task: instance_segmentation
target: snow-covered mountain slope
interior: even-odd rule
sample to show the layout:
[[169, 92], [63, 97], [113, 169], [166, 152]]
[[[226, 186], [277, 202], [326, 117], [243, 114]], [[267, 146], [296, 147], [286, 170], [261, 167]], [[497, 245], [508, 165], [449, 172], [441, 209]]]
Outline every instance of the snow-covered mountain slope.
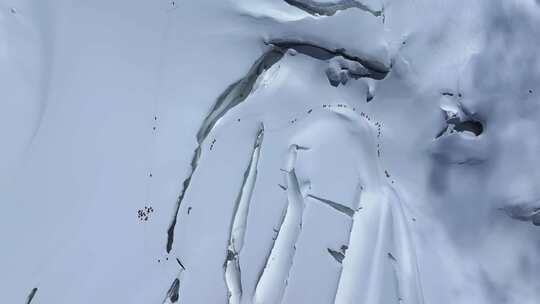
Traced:
[[235, 0], [216, 1], [126, 0], [0, 0], [0, 125], [0, 202], [4, 216], [0, 224], [0, 303], [241, 303], [413, 303], [537, 303], [540, 296], [540, 97], [540, 2], [532, 0], [443, 1], [439, 0]]

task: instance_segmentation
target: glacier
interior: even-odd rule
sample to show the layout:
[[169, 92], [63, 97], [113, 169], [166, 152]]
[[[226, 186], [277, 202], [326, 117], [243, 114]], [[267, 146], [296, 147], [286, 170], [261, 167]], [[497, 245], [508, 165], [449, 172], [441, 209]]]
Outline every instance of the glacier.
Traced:
[[420, 304], [428, 303], [537, 304], [540, 298], [540, 8], [539, 0], [153, 0], [0, 0], [0, 203], [4, 216], [0, 223], [0, 303], [139, 303], [238, 304], [311, 303]]

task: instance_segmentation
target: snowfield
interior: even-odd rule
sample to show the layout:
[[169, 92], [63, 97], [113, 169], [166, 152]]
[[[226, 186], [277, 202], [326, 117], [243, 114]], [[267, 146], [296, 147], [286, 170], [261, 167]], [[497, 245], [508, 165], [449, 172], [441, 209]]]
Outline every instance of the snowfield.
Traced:
[[237, 304], [317, 303], [409, 304], [535, 304], [540, 302], [540, 4], [539, 0], [159, 0], [0, 0], [0, 210], [0, 303], [53, 304], [138, 303]]

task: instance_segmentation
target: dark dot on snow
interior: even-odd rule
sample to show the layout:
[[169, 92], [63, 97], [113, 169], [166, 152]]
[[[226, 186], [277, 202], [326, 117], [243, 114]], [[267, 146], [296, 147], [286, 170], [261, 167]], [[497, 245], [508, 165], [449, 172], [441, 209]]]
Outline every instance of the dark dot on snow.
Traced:
[[10, 7], [10, 13], [15, 14], [17, 13], [17, 10], [16, 9], [12, 7], [11, 9]]
[[534, 92], [531, 90], [527, 91], [531, 94]]
[[152, 177], [153, 176], [152, 173], [149, 173], [149, 177]]
[[236, 120], [239, 122], [242, 120], [239, 118]]
[[462, 96], [462, 94], [460, 93], [458, 93], [458, 97], [461, 98]]

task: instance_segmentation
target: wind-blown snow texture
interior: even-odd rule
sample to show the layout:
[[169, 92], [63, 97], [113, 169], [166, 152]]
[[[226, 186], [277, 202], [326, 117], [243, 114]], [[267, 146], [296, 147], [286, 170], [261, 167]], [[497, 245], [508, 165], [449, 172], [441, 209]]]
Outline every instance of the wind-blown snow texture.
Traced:
[[0, 303], [105, 303], [272, 304], [276, 303], [451, 304], [536, 303], [540, 302], [540, 13], [538, 0], [174, 0], [0, 0], [0, 207]]

